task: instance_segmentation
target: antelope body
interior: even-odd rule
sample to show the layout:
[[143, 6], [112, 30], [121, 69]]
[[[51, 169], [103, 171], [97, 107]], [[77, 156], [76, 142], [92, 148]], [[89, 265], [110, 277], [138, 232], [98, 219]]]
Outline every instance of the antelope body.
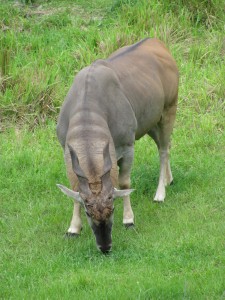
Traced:
[[[133, 45], [124, 47], [113, 53], [108, 59], [96, 61], [78, 73], [61, 108], [57, 126], [57, 136], [63, 148], [68, 177], [71, 185], [71, 190], [61, 185], [58, 185], [64, 193], [75, 198], [73, 216], [68, 231], [68, 235], [79, 235], [81, 230], [80, 206], [84, 206], [88, 221], [96, 238], [97, 245], [102, 252], [108, 252], [111, 248], [112, 241], [111, 236], [113, 220], [114, 201], [115, 197], [123, 197], [124, 204], [123, 225], [128, 226], [134, 224], [134, 217], [130, 202], [130, 175], [134, 152], [134, 142], [146, 134], [150, 135], [158, 147], [160, 159], [160, 171], [159, 182], [154, 201], [164, 201], [165, 195], [165, 186], [173, 181], [169, 160], [169, 144], [175, 118], [177, 104], [178, 86], [178, 70], [174, 60], [162, 42], [156, 39], [147, 38]], [[119, 186], [120, 190], [115, 189]]]

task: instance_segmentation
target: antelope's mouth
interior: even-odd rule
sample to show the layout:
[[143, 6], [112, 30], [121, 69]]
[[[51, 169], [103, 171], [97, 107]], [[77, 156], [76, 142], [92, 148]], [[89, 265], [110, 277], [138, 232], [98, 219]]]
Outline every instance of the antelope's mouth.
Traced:
[[111, 243], [107, 245], [98, 246], [99, 250], [104, 254], [107, 254], [111, 251], [112, 245]]

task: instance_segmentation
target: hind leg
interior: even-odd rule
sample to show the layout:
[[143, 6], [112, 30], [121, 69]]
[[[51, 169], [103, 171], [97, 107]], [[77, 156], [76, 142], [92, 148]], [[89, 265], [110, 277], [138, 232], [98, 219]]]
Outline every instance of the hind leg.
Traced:
[[168, 108], [163, 111], [162, 117], [159, 123], [155, 127], [150, 130], [149, 134], [155, 141], [158, 148], [160, 160], [160, 173], [158, 187], [155, 195], [154, 200], [159, 202], [164, 201], [166, 194], [165, 187], [173, 182], [173, 178], [170, 166], [169, 155], [170, 141], [170, 137], [172, 132], [175, 119], [176, 111], [176, 105]]

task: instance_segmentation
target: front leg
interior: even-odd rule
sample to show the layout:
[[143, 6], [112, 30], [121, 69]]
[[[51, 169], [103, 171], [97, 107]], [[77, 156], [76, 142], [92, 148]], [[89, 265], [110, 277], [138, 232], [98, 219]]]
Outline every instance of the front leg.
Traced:
[[[119, 183], [120, 189], [130, 189], [130, 176], [133, 159], [133, 152], [134, 154], [133, 146], [128, 146], [130, 147], [126, 147], [125, 151], [123, 151], [123, 156], [119, 161], [118, 163], [119, 167]], [[125, 227], [129, 227], [133, 225], [134, 225], [134, 216], [131, 205], [130, 201], [130, 197], [129, 195], [123, 197], [124, 210], [123, 211], [123, 223]]]
[[[81, 208], [80, 203], [75, 200], [74, 203], [73, 215], [71, 221], [69, 229], [67, 231], [66, 235], [69, 236], [74, 236], [74, 237], [79, 235], [82, 227], [81, 218]], [[64, 155], [65, 163], [66, 163], [67, 175], [70, 182], [71, 188], [72, 190], [76, 191], [77, 189], [78, 181], [77, 177], [73, 171], [72, 167], [71, 156], [70, 156], [68, 147], [66, 147]]]
[[74, 207], [72, 219], [70, 225], [70, 226], [67, 232], [67, 236], [78, 236], [80, 233], [82, 226], [80, 212], [80, 203], [79, 203], [76, 201], [74, 201]]

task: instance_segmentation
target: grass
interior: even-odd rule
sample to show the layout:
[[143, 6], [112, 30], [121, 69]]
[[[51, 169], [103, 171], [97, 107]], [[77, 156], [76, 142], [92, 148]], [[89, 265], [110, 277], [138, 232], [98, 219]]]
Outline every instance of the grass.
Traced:
[[[0, 233], [0, 299], [70, 299], [74, 297], [81, 299], [219, 299], [225, 298], [224, 181], [224, 74], [224, 19], [221, 1], [155, 1], [67, 1], [29, 1], [19, 2], [9, 1], [0, 3], [1, 52], [0, 105]], [[145, 137], [135, 144], [135, 158], [132, 175], [132, 187], [136, 189], [131, 198], [136, 222], [136, 230], [125, 230], [122, 226], [122, 201], [117, 199], [113, 232], [113, 252], [107, 257], [97, 251], [92, 233], [83, 215], [84, 226], [81, 237], [77, 239], [65, 239], [63, 235], [69, 224], [73, 204], [56, 189], [56, 182], [68, 185], [61, 149], [55, 135], [55, 121], [61, 104], [76, 73], [83, 67], [95, 59], [105, 57], [111, 52], [122, 45], [134, 42], [146, 36], [156, 36], [163, 40], [170, 48], [179, 66], [180, 76], [179, 107], [172, 142], [171, 163], [175, 184], [167, 189], [167, 197], [163, 206], [152, 202], [157, 185], [159, 166], [156, 148], [151, 140]]]

